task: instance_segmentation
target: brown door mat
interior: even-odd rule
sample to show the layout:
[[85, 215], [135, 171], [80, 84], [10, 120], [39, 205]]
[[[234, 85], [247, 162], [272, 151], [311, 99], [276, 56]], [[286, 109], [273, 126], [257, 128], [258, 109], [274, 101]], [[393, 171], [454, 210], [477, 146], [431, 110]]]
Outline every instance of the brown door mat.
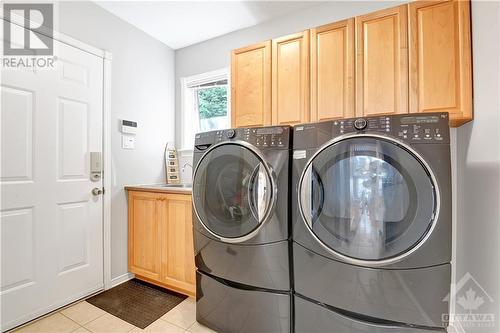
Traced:
[[119, 318], [137, 327], [144, 329], [184, 300], [187, 296], [135, 279], [132, 279], [115, 287], [103, 292], [88, 299], [86, 301]]

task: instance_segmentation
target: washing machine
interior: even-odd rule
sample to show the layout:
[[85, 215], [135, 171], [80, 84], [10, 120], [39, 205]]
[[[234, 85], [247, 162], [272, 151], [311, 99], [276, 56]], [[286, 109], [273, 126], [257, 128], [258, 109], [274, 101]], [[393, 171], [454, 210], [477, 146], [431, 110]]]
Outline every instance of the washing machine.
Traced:
[[378, 116], [331, 121], [295, 126], [293, 137], [293, 189], [292, 204], [295, 332], [419, 332], [445, 330], [449, 311], [447, 297], [450, 291], [451, 275], [450, 263], [451, 259], [452, 205], [448, 113], [426, 113], [411, 115]]
[[291, 140], [291, 129], [287, 126], [228, 129], [197, 134], [195, 138], [193, 182], [193, 206], [195, 257], [197, 272], [197, 321], [219, 332], [289, 332], [291, 328], [291, 317], [290, 264], [291, 232], [289, 214], [289, 191]]

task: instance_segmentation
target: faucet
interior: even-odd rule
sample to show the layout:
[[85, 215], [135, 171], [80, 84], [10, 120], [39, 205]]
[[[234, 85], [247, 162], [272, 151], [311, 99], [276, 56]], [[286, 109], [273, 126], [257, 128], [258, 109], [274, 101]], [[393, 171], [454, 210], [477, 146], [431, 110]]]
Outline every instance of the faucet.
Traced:
[[182, 168], [182, 172], [185, 172], [186, 165], [187, 166], [191, 167], [191, 170], [193, 170], [193, 168], [192, 164], [191, 164], [188, 162], [184, 164]]

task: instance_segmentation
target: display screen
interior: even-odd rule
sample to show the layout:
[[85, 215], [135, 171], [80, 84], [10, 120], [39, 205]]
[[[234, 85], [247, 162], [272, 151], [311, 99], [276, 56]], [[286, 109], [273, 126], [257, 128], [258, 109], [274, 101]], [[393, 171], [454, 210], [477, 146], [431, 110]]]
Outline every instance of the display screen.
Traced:
[[401, 118], [401, 123], [406, 125], [413, 124], [425, 124], [438, 123], [439, 121], [439, 117], [435, 116], [413, 116], [411, 117], [405, 117]]
[[274, 127], [270, 128], [261, 128], [257, 129], [256, 134], [258, 135], [275, 134], [279, 134], [283, 133], [283, 129], [280, 127]]

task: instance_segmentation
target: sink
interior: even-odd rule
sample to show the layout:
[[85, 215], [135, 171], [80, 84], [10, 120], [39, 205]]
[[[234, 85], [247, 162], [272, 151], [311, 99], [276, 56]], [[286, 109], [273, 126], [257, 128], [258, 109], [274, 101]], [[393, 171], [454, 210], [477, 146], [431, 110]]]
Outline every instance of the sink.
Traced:
[[191, 188], [192, 186], [192, 184], [188, 183], [184, 183], [182, 184], [164, 184], [160, 185], [160, 187], [173, 188]]

